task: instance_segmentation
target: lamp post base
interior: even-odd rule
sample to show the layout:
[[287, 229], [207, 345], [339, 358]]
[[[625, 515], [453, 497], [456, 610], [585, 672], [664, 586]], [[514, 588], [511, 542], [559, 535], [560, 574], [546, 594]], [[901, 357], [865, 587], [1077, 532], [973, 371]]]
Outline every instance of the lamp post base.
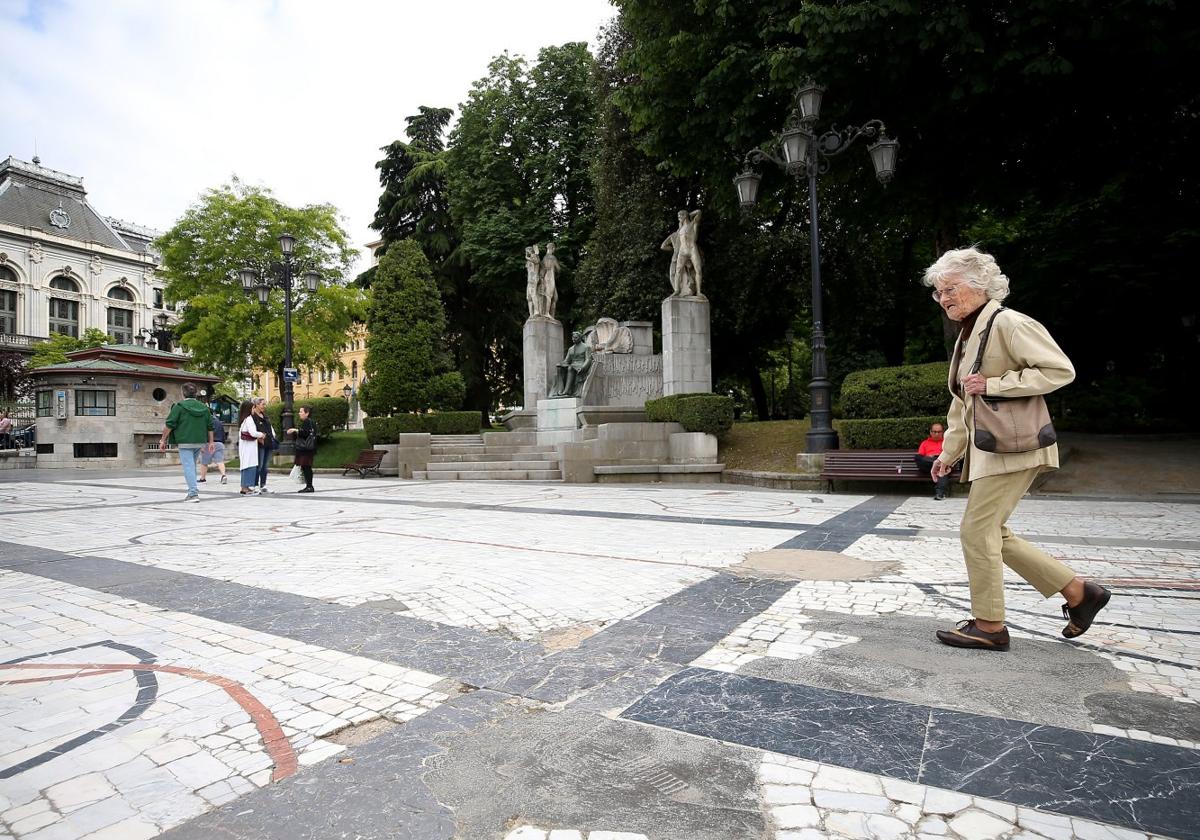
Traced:
[[827, 430], [813, 430], [806, 434], [806, 442], [805, 453], [819, 453], [831, 450], [835, 450], [839, 448], [839, 438], [837, 432], [831, 428]]

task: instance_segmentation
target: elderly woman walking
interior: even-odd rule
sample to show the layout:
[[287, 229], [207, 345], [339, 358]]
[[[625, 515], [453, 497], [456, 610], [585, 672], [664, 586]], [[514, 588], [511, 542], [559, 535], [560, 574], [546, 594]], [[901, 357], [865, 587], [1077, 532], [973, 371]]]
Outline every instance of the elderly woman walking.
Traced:
[[1059, 592], [1065, 599], [1063, 637], [1073, 638], [1086, 633], [1097, 613], [1108, 603], [1111, 593], [1097, 584], [1079, 578], [1069, 567], [1012, 533], [1005, 524], [1039, 472], [1059, 467], [1056, 443], [1020, 452], [997, 452], [980, 449], [973, 434], [975, 415], [983, 398], [1014, 398], [1049, 394], [1074, 380], [1074, 367], [1043, 326], [1034, 319], [1000, 305], [1009, 292], [1009, 282], [993, 257], [974, 248], [947, 251], [925, 271], [924, 281], [948, 317], [961, 326], [951, 363], [949, 383], [952, 398], [942, 452], [930, 470], [933, 481], [949, 474], [957, 461], [964, 460], [962, 480], [972, 482], [959, 531], [968, 576], [973, 617], [935, 635], [943, 643], [954, 647], [1006, 651], [1011, 641], [1005, 623], [1003, 565], [1008, 565], [1047, 598]]

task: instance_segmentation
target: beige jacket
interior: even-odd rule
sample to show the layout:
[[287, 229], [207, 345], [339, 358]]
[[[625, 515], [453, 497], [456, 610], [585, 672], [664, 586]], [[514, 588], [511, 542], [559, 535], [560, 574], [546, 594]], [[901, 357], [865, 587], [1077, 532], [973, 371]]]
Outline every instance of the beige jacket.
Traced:
[[[1016, 397], [1048, 394], [1072, 382], [1075, 375], [1073, 365], [1042, 325], [1034, 319], [1013, 310], [1006, 310], [997, 316], [983, 356], [980, 373], [986, 377], [987, 396]], [[993, 300], [984, 305], [964, 346], [961, 335], [955, 346], [948, 383], [952, 398], [940, 461], [951, 465], [965, 457], [961, 480], [965, 482], [989, 476], [1023, 471], [1032, 468], [1055, 469], [1059, 466], [1057, 445], [1024, 453], [1002, 454], [985, 452], [976, 448], [972, 441], [974, 397], [960, 397], [961, 385], [953, 380], [957, 377], [960, 381], [968, 375], [977, 355], [981, 338], [993, 313], [1002, 306], [1001, 302]]]

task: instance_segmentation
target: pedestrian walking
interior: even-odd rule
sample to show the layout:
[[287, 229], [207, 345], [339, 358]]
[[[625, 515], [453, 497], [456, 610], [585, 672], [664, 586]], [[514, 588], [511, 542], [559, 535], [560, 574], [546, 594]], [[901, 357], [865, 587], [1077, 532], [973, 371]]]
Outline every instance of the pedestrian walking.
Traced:
[[165, 452], [169, 441], [177, 446], [187, 489], [186, 502], [199, 502], [197, 479], [197, 464], [202, 449], [206, 448], [211, 452], [214, 446], [212, 416], [207, 406], [195, 398], [199, 388], [193, 383], [187, 382], [182, 385], [183, 400], [172, 405], [165, 423], [160, 439], [159, 450]]
[[305, 482], [305, 486], [297, 492], [304, 493], [314, 493], [313, 482], [313, 465], [317, 443], [317, 426], [311, 415], [311, 407], [302, 405], [299, 409], [299, 416], [300, 422], [298, 427], [287, 430], [287, 436], [295, 438], [294, 449], [294, 465], [301, 469]]
[[1080, 578], [1066, 565], [1011, 532], [1006, 523], [1039, 472], [1058, 468], [1058, 450], [1049, 433], [1026, 452], [1000, 446], [976, 429], [976, 413], [997, 410], [983, 402], [984, 397], [1014, 399], [1048, 394], [1074, 380], [1074, 367], [1044, 327], [1033, 318], [1000, 305], [1009, 292], [1009, 282], [993, 257], [974, 248], [947, 251], [925, 271], [924, 281], [948, 317], [960, 325], [949, 374], [951, 403], [942, 451], [930, 470], [933, 482], [949, 475], [956, 461], [963, 460], [962, 481], [972, 483], [960, 528], [960, 539], [969, 581], [972, 618], [959, 622], [954, 629], [936, 631], [940, 642], [954, 647], [1006, 651], [1011, 641], [1005, 623], [1003, 565], [1008, 565], [1046, 598], [1058, 593], [1065, 597], [1063, 637], [1075, 638], [1088, 630], [1097, 613], [1109, 602], [1110, 593], [1100, 585]]
[[257, 494], [257, 478], [259, 467], [259, 441], [265, 436], [258, 430], [253, 414], [253, 403], [248, 400], [242, 402], [239, 409], [239, 420], [238, 451], [240, 470], [240, 494], [245, 495]]
[[8, 411], [4, 410], [0, 412], [0, 449], [5, 449], [12, 448], [12, 436], [13, 424]]
[[205, 451], [201, 453], [199, 482], [203, 483], [207, 481], [207, 476], [210, 466], [215, 463], [219, 471], [221, 484], [227, 484], [225, 437], [225, 429], [218, 413], [214, 410], [212, 414], [214, 447], [211, 452]]
[[261, 397], [255, 397], [253, 401], [253, 417], [258, 432], [263, 433], [258, 442], [258, 458], [257, 491], [260, 495], [268, 493], [266, 486], [270, 460], [273, 453], [278, 447], [278, 442], [273, 427], [265, 413], [266, 399]]

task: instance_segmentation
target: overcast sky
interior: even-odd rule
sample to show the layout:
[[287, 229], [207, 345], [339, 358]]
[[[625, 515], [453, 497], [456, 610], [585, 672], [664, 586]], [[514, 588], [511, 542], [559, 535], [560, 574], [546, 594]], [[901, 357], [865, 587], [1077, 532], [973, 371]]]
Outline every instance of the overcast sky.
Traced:
[[292, 205], [328, 202], [338, 207], [351, 241], [360, 246], [376, 237], [369, 227], [380, 191], [375, 168], [381, 146], [403, 136], [404, 118], [423, 105], [458, 107], [493, 57], [504, 51], [533, 58], [541, 47], [583, 40], [595, 47], [598, 29], [617, 13], [606, 0], [275, 0], [0, 0], [0, 156], [30, 160], [35, 148], [44, 166], [83, 177], [90, 201], [103, 214], [166, 231], [201, 192], [232, 177], [272, 188], [280, 199]]

